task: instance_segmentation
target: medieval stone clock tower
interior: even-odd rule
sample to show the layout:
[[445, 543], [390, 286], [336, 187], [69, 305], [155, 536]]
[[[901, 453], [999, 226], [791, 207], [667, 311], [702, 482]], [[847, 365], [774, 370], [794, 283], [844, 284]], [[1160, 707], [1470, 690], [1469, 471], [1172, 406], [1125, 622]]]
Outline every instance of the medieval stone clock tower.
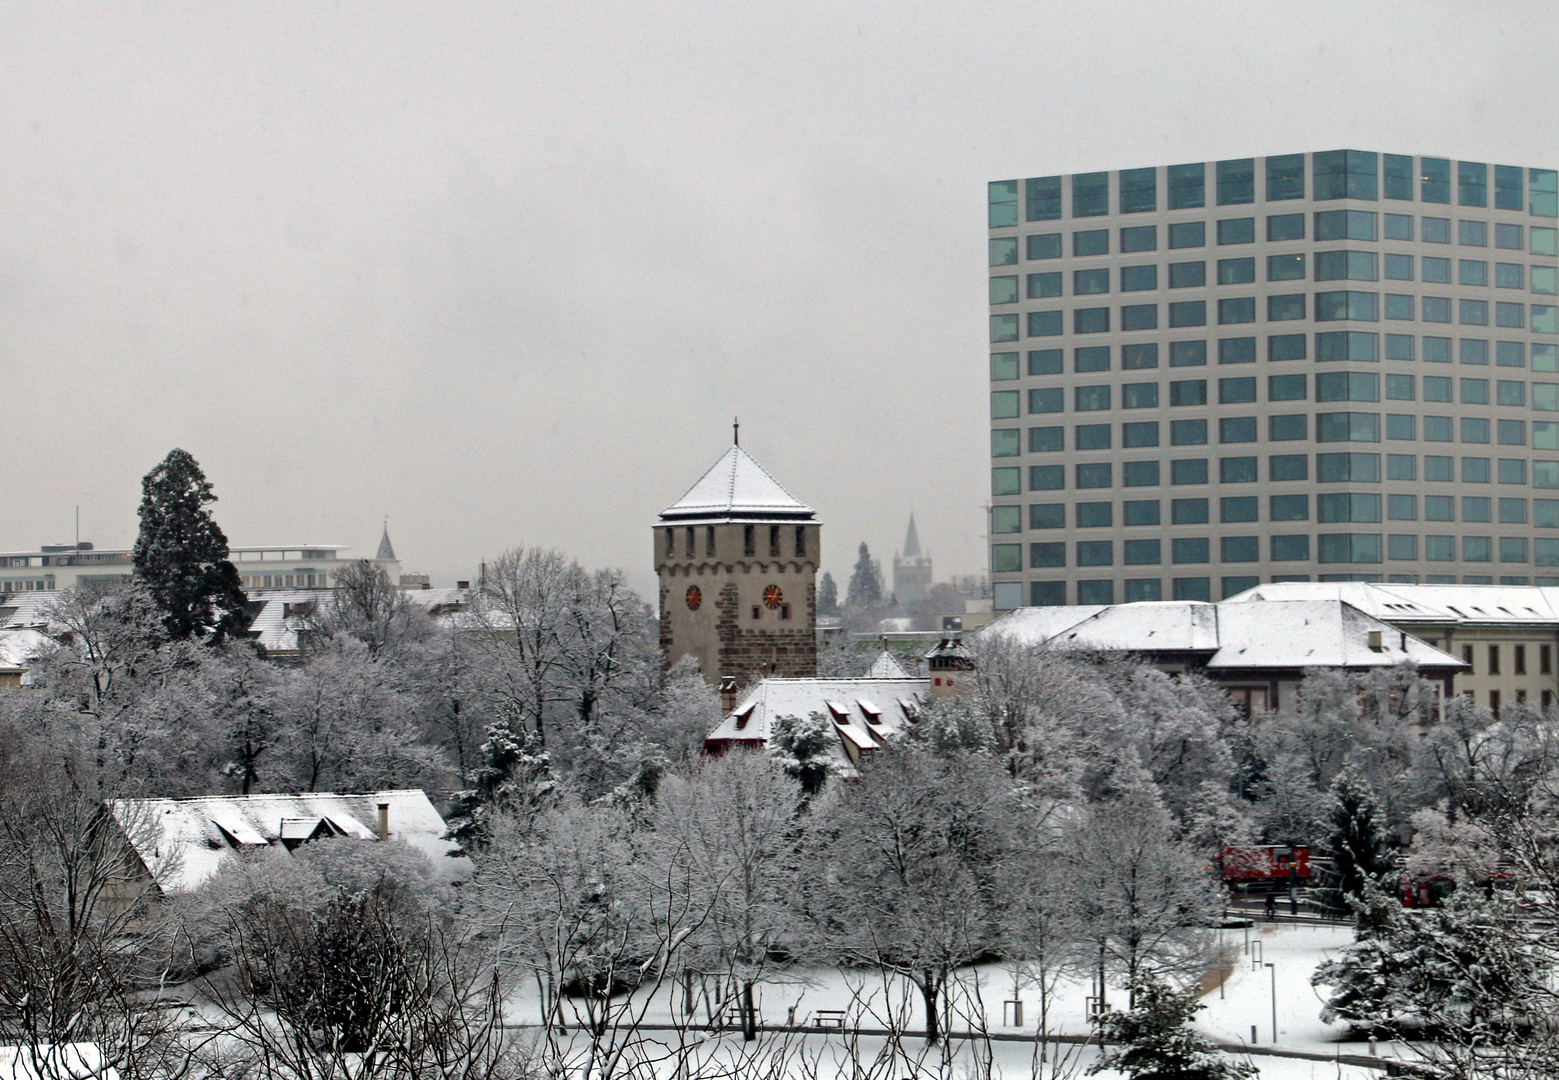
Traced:
[[664, 662], [668, 667], [690, 654], [712, 686], [732, 677], [739, 686], [765, 675], [816, 677], [816, 577], [820, 554], [820, 525], [813, 510], [794, 498], [738, 445], [733, 445], [679, 501], [661, 513], [653, 529], [655, 562], [660, 584], [660, 637]]

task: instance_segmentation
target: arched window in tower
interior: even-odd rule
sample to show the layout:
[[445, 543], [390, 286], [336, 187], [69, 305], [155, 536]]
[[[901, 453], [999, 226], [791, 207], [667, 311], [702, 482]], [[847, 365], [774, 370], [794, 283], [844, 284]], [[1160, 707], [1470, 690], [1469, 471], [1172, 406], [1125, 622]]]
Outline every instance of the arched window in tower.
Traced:
[[714, 526], [706, 526], [706, 556], [710, 557], [714, 557], [716, 553], [716, 534]]
[[798, 557], [805, 557], [806, 553], [805, 530], [805, 526], [795, 526], [795, 555]]
[[771, 525], [769, 531], [769, 553], [771, 557], [777, 557], [781, 555], [780, 526], [776, 525]]
[[686, 531], [686, 553], [688, 557], [692, 557], [696, 555], [695, 546], [695, 531], [694, 527], [689, 526]]
[[755, 526], [749, 524], [744, 526], [744, 554], [747, 556], [755, 556]]

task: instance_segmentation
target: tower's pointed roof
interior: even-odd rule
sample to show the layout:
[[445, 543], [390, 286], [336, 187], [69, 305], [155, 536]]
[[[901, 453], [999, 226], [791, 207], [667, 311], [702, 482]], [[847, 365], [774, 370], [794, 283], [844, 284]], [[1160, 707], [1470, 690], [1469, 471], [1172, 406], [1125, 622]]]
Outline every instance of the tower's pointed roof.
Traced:
[[921, 553], [915, 521], [912, 512], [910, 516], [906, 538], [903, 551], [903, 557], [907, 559], [919, 557]]
[[812, 520], [814, 511], [794, 498], [748, 454], [734, 444], [680, 500], [659, 515], [663, 521], [727, 519], [756, 520]]
[[388, 534], [386, 521], [376, 555], [376, 561], [397, 561], [395, 553]]

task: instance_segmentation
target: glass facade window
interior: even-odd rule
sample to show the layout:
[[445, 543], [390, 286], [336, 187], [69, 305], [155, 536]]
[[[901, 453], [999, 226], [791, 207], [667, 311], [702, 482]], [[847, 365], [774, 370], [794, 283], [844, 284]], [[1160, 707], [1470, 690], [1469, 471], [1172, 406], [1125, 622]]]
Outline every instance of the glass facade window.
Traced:
[[1059, 374], [1063, 371], [1063, 353], [1061, 349], [1044, 349], [1042, 350], [1030, 350], [1027, 355], [1027, 373], [1031, 376]]
[[1132, 370], [1155, 369], [1159, 366], [1159, 348], [1156, 342], [1125, 344], [1121, 349], [1121, 370]]
[[1305, 239], [1305, 215], [1300, 213], [1269, 215], [1266, 219], [1266, 235], [1269, 243]]
[[1065, 552], [1067, 546], [1062, 542], [1041, 542], [1029, 544], [1030, 557], [1029, 564], [1031, 568], [1064, 568], [1066, 564]]
[[1377, 253], [1364, 251], [1336, 250], [1315, 253], [1315, 281], [1342, 280], [1378, 281]]
[[1305, 163], [1303, 154], [1290, 154], [1265, 158], [1266, 199], [1270, 202], [1305, 198]]
[[1235, 285], [1255, 282], [1255, 260], [1251, 257], [1223, 259], [1217, 260], [1217, 284], [1222, 285]]
[[990, 277], [989, 282], [989, 304], [994, 305], [1016, 303], [1018, 299], [1018, 278], [1014, 276], [1008, 276]]
[[1074, 484], [1077, 489], [1089, 489], [1108, 488], [1113, 486], [1112, 475], [1112, 464], [1106, 463], [1080, 463], [1075, 466]]
[[1110, 424], [1097, 424], [1093, 425], [1077, 425], [1074, 430], [1074, 449], [1081, 451], [1087, 450], [1110, 449], [1112, 440], [1112, 429]]
[[1219, 386], [1219, 404], [1237, 404], [1248, 403], [1256, 401], [1256, 379], [1252, 377], [1224, 378], [1218, 380]]
[[1120, 252], [1125, 253], [1150, 252], [1157, 250], [1157, 227], [1152, 225], [1121, 228], [1120, 233]]
[[1166, 172], [1167, 202], [1169, 210], [1201, 208], [1205, 205], [1205, 163], [1168, 166]]
[[1121, 170], [1119, 174], [1119, 196], [1120, 212], [1124, 214], [1144, 212], [1153, 212], [1157, 210], [1157, 168], [1140, 168], [1139, 169]]
[[1205, 564], [1210, 562], [1210, 544], [1208, 538], [1175, 538], [1171, 542], [1172, 563], [1177, 564]]
[[1171, 289], [1181, 288], [1202, 287], [1206, 285], [1206, 264], [1202, 261], [1171, 263], [1168, 268], [1168, 282]]
[[1064, 467], [1060, 465], [1032, 465], [1029, 471], [1029, 485], [1031, 491], [1040, 491], [1063, 490], [1065, 486], [1065, 478]]
[[1251, 323], [1255, 321], [1255, 297], [1241, 297], [1218, 299], [1218, 325], [1233, 325]]
[[1465, 246], [1486, 247], [1488, 243], [1488, 236], [1487, 223], [1482, 221], [1468, 220], [1459, 220], [1458, 225], [1458, 244]]
[[1415, 340], [1412, 335], [1396, 334], [1386, 334], [1385, 339], [1385, 354], [1387, 360], [1405, 360], [1410, 361], [1415, 359]]
[[1021, 452], [1020, 429], [994, 429], [992, 433], [992, 457], [1004, 457], [1019, 456]]
[[1246, 217], [1244, 218], [1221, 219], [1217, 223], [1217, 241], [1219, 245], [1237, 245], [1255, 242], [1254, 218]]
[[1409, 214], [1399, 214], [1385, 213], [1383, 217], [1383, 235], [1386, 240], [1392, 240], [1413, 241], [1415, 232], [1414, 217]]
[[1005, 343], [1018, 340], [1018, 316], [1013, 314], [990, 315], [990, 343]]
[[1518, 224], [1502, 223], [1495, 223], [1495, 248], [1519, 251], [1525, 251], [1524, 227]]
[[1267, 281], [1304, 280], [1306, 276], [1305, 256], [1301, 253], [1273, 255], [1267, 257]]
[[1158, 328], [1158, 308], [1156, 304], [1124, 305], [1120, 311], [1121, 331], [1131, 331], [1153, 330]]
[[1003, 228], [1018, 225], [1018, 182], [1013, 180], [988, 183], [988, 228]]
[[1314, 238], [1318, 241], [1345, 240], [1357, 240], [1374, 241], [1378, 239], [1377, 230], [1378, 215], [1371, 211], [1347, 210], [1315, 211], [1315, 227]]
[[1302, 441], [1308, 439], [1308, 414], [1276, 414], [1268, 417], [1268, 438], [1270, 442], [1289, 441]]
[[1109, 254], [1109, 231], [1105, 229], [1073, 231], [1073, 257], [1089, 257]]
[[1026, 237], [1026, 254], [1029, 261], [1037, 260], [1056, 259], [1062, 257], [1062, 233], [1046, 233], [1044, 234], [1032, 234]]
[[1207, 384], [1205, 380], [1193, 380], [1171, 381], [1170, 386], [1169, 405], [1174, 406], [1205, 405], [1207, 401]]
[[1288, 455], [1273, 455], [1269, 457], [1268, 479], [1273, 482], [1309, 480], [1309, 460], [1306, 454], [1290, 454]]
[[1127, 487], [1154, 487], [1160, 485], [1160, 463], [1156, 460], [1131, 461], [1122, 463], [1122, 486]]
[[1222, 161], [1216, 163], [1217, 202], [1219, 206], [1252, 203], [1255, 197], [1254, 178], [1254, 159], [1247, 158]]
[[1379, 293], [1354, 291], [1345, 291], [1319, 292], [1315, 294], [1315, 321], [1379, 321]]
[[1204, 419], [1172, 421], [1170, 425], [1171, 445], [1176, 446], [1207, 445], [1208, 440], [1208, 421]]
[[1253, 443], [1257, 441], [1257, 417], [1220, 417], [1219, 422], [1220, 444]]
[[1494, 169], [1494, 207], [1498, 209], [1522, 211], [1525, 207], [1523, 170], [1519, 167], [1496, 165]]
[[1062, 178], [1058, 176], [1029, 178], [1025, 184], [1026, 219], [1030, 221], [1059, 220], [1062, 215]]
[[1379, 563], [1383, 561], [1382, 534], [1343, 534], [1320, 534], [1317, 538], [1317, 561], [1321, 563]]
[[1155, 383], [1131, 383], [1122, 385], [1122, 409], [1157, 408], [1159, 401], [1159, 385]]
[[1268, 401], [1307, 400], [1307, 376], [1303, 374], [1291, 374], [1289, 375], [1268, 375]]
[[1018, 264], [1018, 243], [1016, 237], [1000, 237], [990, 239], [988, 243], [989, 259], [989, 265], [993, 267]]
[[1308, 337], [1305, 333], [1273, 335], [1268, 337], [1268, 361], [1304, 360], [1307, 356]]
[[1370, 332], [1332, 331], [1316, 333], [1316, 362], [1346, 361], [1378, 362], [1378, 335]]
[[1458, 206], [1484, 207], [1488, 205], [1488, 165], [1481, 163], [1458, 161], [1457, 166], [1458, 194]]
[[[1188, 367], [1205, 366], [1207, 361], [1206, 341], [1201, 340], [1171, 342], [1169, 367]], [[1558, 366], [1553, 370], [1559, 370]]]
[[1038, 387], [1028, 389], [1028, 413], [1033, 414], [1058, 413], [1064, 411], [1064, 389], [1060, 387]]
[[[1058, 337], [1063, 333], [1063, 313], [1059, 311], [1032, 311], [1027, 314], [1027, 336], [1032, 337]], [[1013, 320], [1013, 336], [1005, 340], [1016, 340], [1016, 315], [1007, 317]], [[1002, 316], [992, 316], [993, 320]]]
[[1259, 499], [1254, 496], [1239, 496], [1220, 498], [1220, 523], [1249, 523], [1259, 521]]
[[1525, 268], [1524, 264], [1496, 263], [1495, 268], [1494, 283], [1496, 287], [1510, 289], [1525, 289]]
[[1380, 455], [1365, 453], [1323, 453], [1316, 456], [1316, 477], [1318, 482], [1328, 483], [1335, 482], [1380, 482]]
[[1380, 400], [1380, 387], [1379, 376], [1374, 372], [1340, 371], [1329, 371], [1316, 374], [1316, 400], [1321, 402], [1340, 401], [1364, 401], [1375, 402]]
[[1321, 200], [1345, 198], [1372, 200], [1378, 199], [1378, 155], [1372, 152], [1344, 151], [1317, 152], [1313, 157], [1314, 183], [1314, 199]]
[[1176, 459], [1171, 462], [1171, 486], [1200, 485], [1208, 484], [1208, 460], [1203, 459]]
[[1122, 292], [1150, 291], [1158, 288], [1157, 278], [1158, 268], [1154, 263], [1149, 265], [1121, 267], [1119, 272], [1120, 276], [1120, 288]]
[[1250, 483], [1257, 482], [1257, 458], [1252, 456], [1220, 458], [1220, 483], [1227, 484]]
[[1383, 154], [1382, 159], [1382, 194], [1385, 199], [1409, 201], [1413, 200], [1414, 175], [1413, 158], [1407, 155]]
[[1110, 566], [1114, 565], [1113, 546], [1113, 541], [1104, 540], [1100, 541], [1079, 541], [1076, 545], [1076, 565], [1080, 567], [1103, 566]]
[[1110, 309], [1105, 306], [1095, 308], [1079, 308], [1073, 310], [1073, 334], [1079, 334], [1108, 333], [1110, 329]]
[[1256, 562], [1260, 560], [1259, 547], [1259, 536], [1246, 536], [1234, 537], [1226, 536], [1220, 538], [1220, 561], [1225, 563], [1238, 562]]
[[1269, 519], [1273, 521], [1309, 521], [1309, 496], [1301, 493], [1291, 495], [1269, 495]]
[[1122, 522], [1125, 527], [1142, 526], [1158, 526], [1160, 522], [1160, 502], [1156, 500], [1127, 500], [1122, 503]]
[[1106, 171], [1097, 173], [1075, 174], [1072, 178], [1072, 217], [1077, 218], [1108, 215], [1109, 211], [1109, 175]]
[[1171, 224], [1168, 228], [1168, 248], [1173, 249], [1197, 248], [1206, 246], [1206, 231], [1205, 222], [1196, 221]]
[[1033, 427], [1029, 428], [1029, 453], [1035, 453], [1059, 452], [1064, 450], [1064, 427], [1058, 426]]
[[1172, 302], [1168, 305], [1169, 311], [1169, 327], [1174, 328], [1185, 328], [1206, 325], [1206, 301], [1188, 301]]
[[1554, 170], [1531, 169], [1528, 173], [1529, 187], [1529, 212], [1534, 216], [1551, 218], [1559, 216], [1559, 173]]
[[1450, 161], [1446, 159], [1424, 157], [1420, 159], [1420, 201], [1429, 203], [1450, 204], [1451, 173]]
[[1130, 422], [1122, 424], [1122, 447], [1127, 448], [1138, 448], [1157, 447], [1160, 443], [1159, 424], [1156, 420], [1145, 422]]
[[1205, 498], [1171, 499], [1171, 523], [1178, 525], [1206, 524], [1209, 520], [1209, 501]]
[[1410, 281], [1414, 280], [1414, 261], [1412, 255], [1388, 254], [1384, 255], [1384, 277], [1389, 280], [1395, 280]]
[[1058, 297], [1062, 295], [1062, 274], [1058, 271], [1030, 273], [1026, 276], [1026, 294], [1028, 299], [1042, 299]]
[[991, 380], [996, 381], [1004, 381], [1017, 379], [1019, 375], [1018, 352], [1002, 352], [990, 354], [990, 362]]

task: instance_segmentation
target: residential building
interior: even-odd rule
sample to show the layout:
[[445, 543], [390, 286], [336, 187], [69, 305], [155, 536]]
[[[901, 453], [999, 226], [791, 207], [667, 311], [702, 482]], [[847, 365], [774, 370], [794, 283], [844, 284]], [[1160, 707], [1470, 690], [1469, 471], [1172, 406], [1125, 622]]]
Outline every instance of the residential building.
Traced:
[[797, 500], [738, 445], [733, 445], [681, 499], [661, 513], [653, 528], [655, 565], [659, 579], [660, 640], [664, 661], [668, 667], [687, 655], [695, 659], [708, 682], [730, 692], [754, 679], [769, 675], [808, 677], [815, 675], [817, 650], [816, 579], [820, 550], [820, 525], [813, 510]]
[[447, 838], [448, 826], [421, 789], [402, 789], [349, 795], [324, 792], [201, 797], [186, 799], [126, 799], [109, 803], [114, 821], [138, 858], [134, 880], [168, 895], [191, 892], [206, 882], [237, 854], [269, 849], [291, 852], [301, 844], [331, 838], [373, 842], [399, 841], [424, 854], [443, 875], [453, 881], [468, 877], [468, 860], [448, 857], [460, 854], [459, 846]]
[[992, 462], [991, 557], [994, 608], [1164, 600], [1211, 601], [1266, 583], [1296, 581], [1559, 585], [1559, 193], [1554, 170], [1349, 149], [1000, 181], [988, 186]]
[[1297, 690], [1308, 670], [1320, 668], [1361, 673], [1412, 663], [1420, 676], [1439, 684], [1442, 698], [1451, 692], [1453, 678], [1465, 668], [1461, 660], [1342, 600], [1317, 598], [1252, 602], [1161, 601], [1124, 604], [1027, 607], [1010, 611], [980, 632], [1034, 648], [1128, 654], [1169, 673], [1197, 673], [1221, 685], [1247, 714], [1269, 711], [1292, 712], [1297, 702]]
[[1544, 587], [1346, 583], [1315, 583], [1264, 584], [1232, 598], [1229, 603], [1337, 599], [1418, 637], [1439, 650], [1461, 659], [1466, 667], [1447, 683], [1449, 693], [1469, 696], [1476, 705], [1498, 711], [1506, 703], [1525, 702], [1546, 710], [1559, 697], [1559, 588]]
[[834, 738], [828, 744], [834, 770], [847, 776], [908, 724], [916, 722], [929, 691], [928, 679], [908, 677], [886, 651], [874, 665], [871, 676], [858, 679], [764, 678], [751, 688], [706, 739], [705, 750], [715, 756], [733, 749], [762, 749], [768, 744], [775, 721], [784, 716], [803, 720], [814, 714], [827, 718]]

